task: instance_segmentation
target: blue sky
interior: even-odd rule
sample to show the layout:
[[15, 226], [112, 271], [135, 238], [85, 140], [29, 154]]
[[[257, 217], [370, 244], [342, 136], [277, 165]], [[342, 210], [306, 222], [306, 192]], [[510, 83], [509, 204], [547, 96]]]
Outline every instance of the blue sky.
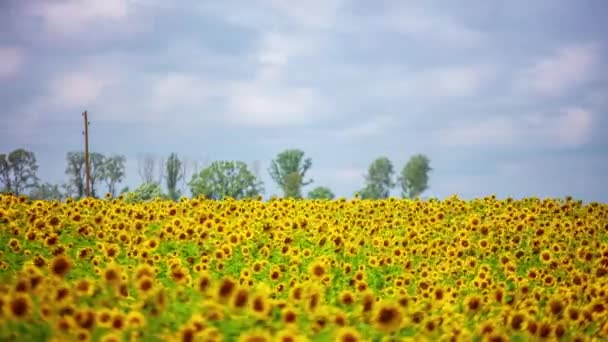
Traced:
[[107, 0], [49, 1], [0, 1], [0, 151], [7, 152], [22, 146], [35, 152], [40, 165], [39, 176], [43, 181], [64, 182], [65, 152], [83, 148], [81, 111], [90, 111], [91, 150], [108, 154], [123, 154], [128, 158], [125, 185], [138, 185], [137, 160], [147, 153], [163, 158], [174, 151], [187, 160], [190, 170], [220, 159], [257, 163], [268, 195], [281, 194], [266, 173], [271, 160], [285, 148], [300, 148], [314, 161], [310, 173], [315, 185], [327, 185], [339, 196], [350, 196], [364, 185], [364, 172], [376, 157], [387, 156], [399, 171], [412, 154], [425, 153], [431, 160], [430, 188], [424, 195], [442, 198], [456, 193], [465, 199], [487, 195], [555, 197], [570, 195], [588, 201], [608, 201], [608, 45], [607, 2], [600, 0], [563, 1], [555, 0], [492, 2], [307, 0], [215, 1]]

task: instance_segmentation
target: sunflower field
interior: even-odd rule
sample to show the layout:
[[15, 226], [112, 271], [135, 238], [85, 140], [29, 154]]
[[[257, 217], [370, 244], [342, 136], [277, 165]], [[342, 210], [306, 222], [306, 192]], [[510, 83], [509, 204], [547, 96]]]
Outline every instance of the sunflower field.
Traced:
[[0, 195], [0, 340], [5, 341], [344, 341], [517, 341], [540, 340], [588, 341], [608, 340], [608, 205], [564, 199], [497, 199], [493, 196], [467, 201], [454, 196], [441, 201], [339, 199], [334, 201], [275, 199], [268, 201], [183, 199], [178, 202], [156, 200], [148, 203], [125, 203], [121, 198], [69, 200], [62, 202], [32, 201], [22, 196]]

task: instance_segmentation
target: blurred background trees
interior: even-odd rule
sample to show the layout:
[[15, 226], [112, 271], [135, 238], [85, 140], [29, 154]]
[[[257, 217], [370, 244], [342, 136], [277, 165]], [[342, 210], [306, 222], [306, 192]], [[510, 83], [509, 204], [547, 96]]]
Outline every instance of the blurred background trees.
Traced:
[[[259, 161], [249, 165], [241, 161], [215, 161], [205, 168], [199, 169], [199, 163], [191, 163], [179, 157], [177, 153], [172, 153], [165, 159], [148, 154], [137, 156], [137, 171], [142, 182], [132, 190], [124, 186], [118, 195], [117, 190], [126, 177], [126, 157], [121, 155], [108, 156], [94, 151], [89, 155], [90, 169], [90, 192], [92, 197], [104, 197], [107, 193], [111, 198], [120, 195], [130, 202], [147, 201], [160, 198], [178, 201], [185, 193], [184, 189], [189, 190], [193, 197], [202, 196], [211, 199], [230, 197], [235, 199], [254, 198], [261, 196], [264, 192], [264, 186], [261, 178]], [[85, 196], [86, 183], [85, 170], [85, 156], [83, 151], [71, 151], [66, 154], [65, 183], [55, 184], [40, 181], [37, 175], [39, 169], [34, 152], [23, 149], [17, 149], [8, 153], [0, 154], [0, 193], [27, 194], [31, 199], [52, 200], [62, 200], [69, 197], [78, 199]], [[395, 167], [389, 158], [383, 156], [374, 160], [363, 177], [364, 187], [354, 195], [363, 199], [379, 199], [388, 198], [395, 187], [399, 186], [403, 198], [416, 199], [429, 188], [430, 159], [422, 154], [415, 154], [403, 167], [395, 179]], [[305, 156], [304, 151], [297, 149], [287, 149], [278, 154], [270, 163], [268, 174], [286, 198], [303, 198], [303, 188], [313, 183], [313, 179], [306, 176], [312, 166], [312, 159]], [[318, 186], [306, 193], [306, 198], [330, 200], [336, 196], [328, 186]]]

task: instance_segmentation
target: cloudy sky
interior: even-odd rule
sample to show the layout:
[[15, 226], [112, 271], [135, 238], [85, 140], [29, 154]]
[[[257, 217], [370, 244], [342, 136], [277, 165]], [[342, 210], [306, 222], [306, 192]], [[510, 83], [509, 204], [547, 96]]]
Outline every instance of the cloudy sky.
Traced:
[[163, 157], [175, 150], [192, 165], [223, 159], [258, 163], [268, 195], [281, 193], [268, 177], [267, 169], [271, 160], [285, 148], [300, 148], [314, 161], [310, 173], [315, 185], [327, 185], [339, 196], [350, 196], [363, 186], [365, 170], [376, 157], [387, 156], [399, 171], [412, 154], [425, 153], [431, 160], [430, 190], [424, 195], [442, 198], [454, 194], [467, 198], [489, 195], [559, 197], [569, 194], [587, 201], [608, 201], [608, 22], [608, 4], [604, 0], [470, 1], [465, 2], [430, 1], [262, 0], [258, 1], [152, 0], [25, 0], [0, 0], [0, 150], [4, 153], [22, 146], [37, 153], [42, 181], [65, 182], [65, 152], [82, 149], [82, 110], [90, 113], [91, 151], [124, 155], [128, 158], [126, 185], [138, 185], [137, 158], [146, 152]]

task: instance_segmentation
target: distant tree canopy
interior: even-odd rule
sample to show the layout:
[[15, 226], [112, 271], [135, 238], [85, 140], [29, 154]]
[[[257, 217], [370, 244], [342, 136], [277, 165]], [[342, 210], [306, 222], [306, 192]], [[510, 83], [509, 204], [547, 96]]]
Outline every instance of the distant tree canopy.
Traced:
[[430, 166], [430, 162], [429, 158], [422, 154], [418, 154], [413, 156], [403, 168], [400, 175], [399, 180], [401, 187], [403, 197], [412, 199], [416, 198], [428, 188], [428, 173], [433, 170]]
[[[105, 182], [107, 186], [107, 192], [115, 196], [117, 182], [121, 182], [125, 175], [125, 164], [126, 160], [124, 156], [117, 156], [107, 157], [100, 153], [89, 153], [90, 191], [92, 197], [97, 197], [99, 184]], [[68, 177], [68, 187], [71, 191], [70, 195], [80, 198], [85, 197], [86, 181], [85, 152], [68, 152], [66, 157], [67, 161], [67, 166], [65, 172]]]
[[390, 194], [390, 190], [395, 186], [393, 179], [394, 170], [392, 162], [385, 157], [378, 158], [371, 164], [365, 177], [366, 186], [360, 191], [360, 197], [363, 199], [381, 199], [388, 198]]
[[216, 161], [206, 168], [194, 175], [189, 185], [193, 198], [202, 195], [206, 198], [218, 200], [227, 197], [238, 199], [251, 198], [260, 195], [263, 191], [263, 183], [255, 177], [244, 162], [236, 161]]
[[59, 185], [46, 182], [47, 183], [39, 184], [32, 189], [29, 195], [30, 199], [41, 200], [62, 200], [64, 197], [64, 195], [60, 189]]
[[121, 195], [127, 203], [137, 203], [150, 201], [156, 199], [164, 199], [161, 188], [159, 184], [155, 182], [151, 182], [149, 183], [143, 183], [132, 191], [128, 191], [128, 189], [122, 189], [126, 191]]
[[38, 167], [34, 153], [23, 149], [17, 149], [7, 154], [0, 154], [0, 183], [2, 184], [1, 191], [4, 192], [11, 192], [17, 195], [24, 194], [26, 190], [33, 188], [37, 185], [38, 179], [36, 175]]
[[[243, 161], [217, 161], [199, 171], [197, 162], [193, 164], [179, 158], [177, 153], [171, 153], [166, 160], [147, 155], [138, 157], [137, 170], [143, 181], [135, 190], [131, 191], [126, 186], [119, 193], [132, 202], [145, 201], [157, 198], [177, 200], [182, 196], [183, 186], [188, 185], [193, 197], [202, 196], [211, 199], [220, 199], [226, 197], [237, 199], [256, 197], [263, 193], [263, 183], [259, 176], [259, 163], [254, 163], [251, 170]], [[69, 177], [67, 182], [61, 185], [40, 182], [37, 176], [38, 167], [34, 153], [23, 149], [17, 149], [7, 154], [0, 154], [0, 192], [11, 192], [17, 195], [27, 194], [34, 199], [50, 200], [71, 197], [81, 198], [86, 195], [85, 154], [79, 151], [67, 153], [65, 174]], [[386, 157], [379, 157], [371, 163], [364, 177], [365, 186], [355, 194], [363, 199], [387, 199], [395, 185], [400, 185], [402, 197], [412, 199], [417, 198], [429, 188], [429, 174], [432, 170], [429, 158], [422, 154], [416, 154], [406, 163], [396, 179], [393, 163]], [[268, 171], [271, 178], [280, 188], [286, 198], [303, 198], [302, 188], [312, 183], [306, 176], [312, 165], [312, 158], [306, 158], [304, 151], [297, 149], [287, 149], [280, 153], [272, 160]], [[110, 195], [116, 196], [117, 186], [125, 179], [126, 173], [125, 167], [126, 158], [120, 155], [108, 156], [92, 151], [89, 155], [90, 193], [94, 198], [103, 196], [103, 184]], [[334, 199], [334, 194], [327, 186], [317, 186], [305, 195], [310, 199]], [[166, 196], [162, 191], [163, 181], [167, 188]], [[187, 174], [192, 176], [190, 182], [185, 181]], [[153, 180], [158, 174], [158, 181]], [[181, 183], [182, 189], [177, 188]]]
[[175, 201], [178, 200], [181, 195], [181, 191], [177, 187], [179, 182], [185, 175], [185, 170], [182, 162], [178, 157], [176, 153], [171, 153], [169, 157], [166, 162], [166, 184], [168, 193], [168, 197]]
[[331, 200], [335, 197], [333, 192], [327, 187], [322, 186], [318, 186], [312, 190], [308, 193], [308, 198], [311, 199], [320, 199]]
[[125, 174], [125, 168], [126, 158], [123, 156], [113, 156], [106, 158], [103, 167], [102, 177], [107, 186], [107, 190], [112, 196], [116, 196], [116, 185], [124, 180]]
[[297, 149], [289, 149], [280, 153], [271, 163], [269, 170], [270, 176], [283, 191], [286, 198], [301, 198], [302, 196], [301, 191], [302, 187], [312, 183], [313, 180], [304, 181], [306, 173], [312, 165], [312, 160], [309, 158], [304, 158], [304, 152]]

